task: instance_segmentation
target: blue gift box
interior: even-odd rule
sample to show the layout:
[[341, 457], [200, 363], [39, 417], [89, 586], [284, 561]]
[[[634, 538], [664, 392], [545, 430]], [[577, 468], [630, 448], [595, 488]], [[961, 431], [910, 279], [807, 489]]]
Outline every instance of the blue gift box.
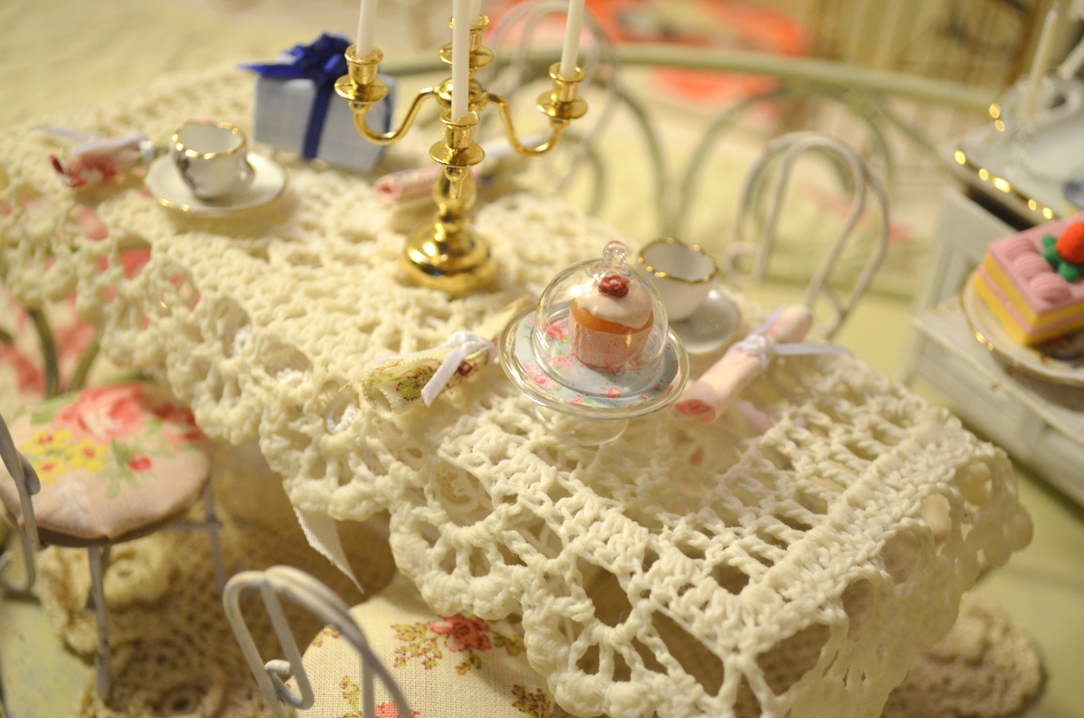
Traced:
[[[281, 149], [295, 152], [309, 159], [318, 158], [332, 164], [365, 172], [370, 170], [380, 161], [386, 148], [368, 141], [357, 132], [350, 104], [334, 93], [334, 82], [348, 71], [343, 53], [350, 44], [346, 38], [325, 34], [309, 45], [298, 45], [284, 53], [273, 63], [243, 65], [258, 74], [255, 90], [252, 137], [256, 141]], [[370, 110], [367, 116], [369, 126], [379, 132], [387, 132], [392, 118], [395, 82], [392, 78], [380, 76], [389, 86], [388, 96]]]

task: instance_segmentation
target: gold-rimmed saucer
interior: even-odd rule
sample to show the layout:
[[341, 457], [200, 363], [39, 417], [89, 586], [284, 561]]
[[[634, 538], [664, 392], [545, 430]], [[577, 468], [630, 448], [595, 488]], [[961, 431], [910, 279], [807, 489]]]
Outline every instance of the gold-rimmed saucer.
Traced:
[[729, 299], [721, 287], [714, 285], [701, 304], [687, 319], [670, 323], [670, 328], [682, 342], [688, 352], [692, 354], [705, 354], [718, 348], [735, 337], [740, 323], [740, 311], [735, 303]]
[[261, 154], [249, 152], [248, 158], [256, 176], [249, 187], [214, 199], [201, 199], [195, 196], [181, 177], [170, 155], [166, 155], [158, 158], [150, 164], [144, 183], [158, 203], [169, 208], [196, 216], [213, 217], [226, 217], [263, 206], [275, 200], [282, 195], [287, 185], [287, 174], [284, 168], [272, 159]]

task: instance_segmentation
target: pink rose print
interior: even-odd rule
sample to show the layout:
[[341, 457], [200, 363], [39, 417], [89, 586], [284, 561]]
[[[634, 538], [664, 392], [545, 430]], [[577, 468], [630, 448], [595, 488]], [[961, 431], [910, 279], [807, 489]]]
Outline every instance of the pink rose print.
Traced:
[[62, 361], [77, 361], [82, 355], [94, 337], [96, 330], [76, 314], [70, 322], [57, 327], [54, 332], [58, 351]]
[[24, 330], [29, 324], [29, 316], [22, 304], [8, 291], [0, 288], [0, 308], [2, 308], [5, 318], [11, 322], [9, 330], [14, 329], [14, 333], [18, 333]]
[[553, 357], [550, 361], [550, 365], [554, 367], [563, 368], [573, 367], [574, 357], [571, 355], [560, 355]]
[[57, 413], [54, 426], [70, 428], [76, 436], [88, 436], [104, 443], [136, 434], [142, 429], [145, 398], [139, 385], [122, 385], [95, 387], [84, 390], [76, 403], [64, 407]]
[[557, 383], [536, 365], [532, 364], [524, 364], [523, 367], [530, 378], [537, 384], [545, 388], [553, 387]]
[[427, 624], [430, 630], [439, 635], [445, 636], [448, 648], [456, 653], [469, 650], [483, 651], [490, 650], [492, 646], [488, 635], [489, 627], [487, 622], [481, 619], [468, 619], [461, 616], [455, 616], [443, 618]]
[[126, 466], [133, 471], [137, 472], [141, 472], [150, 470], [152, 466], [152, 462], [150, 458], [144, 454], [134, 453], [126, 463]]
[[618, 397], [622, 395], [622, 390], [617, 387], [610, 387], [606, 392], [606, 397], [613, 398]]
[[548, 325], [545, 331], [545, 335], [552, 340], [559, 341], [564, 339], [564, 329], [563, 325], [555, 322]]
[[0, 344], [0, 365], [7, 365], [14, 371], [16, 382], [19, 392], [24, 394], [41, 395], [44, 391], [44, 376], [42, 372], [30, 359], [25, 353], [15, 346], [6, 344]]
[[133, 278], [151, 258], [151, 250], [150, 246], [138, 246], [122, 251], [120, 255], [120, 262], [122, 266], [125, 277], [129, 279]]
[[393, 668], [399, 668], [417, 660], [425, 670], [430, 670], [441, 664], [445, 657], [445, 651], [460, 655], [455, 660], [464, 659], [455, 666], [456, 674], [463, 675], [483, 667], [479, 652], [502, 648], [511, 656], [520, 655], [524, 649], [522, 639], [503, 635], [496, 631], [490, 631], [489, 623], [480, 619], [471, 619], [458, 615], [426, 623], [396, 624], [392, 628], [401, 644], [394, 651]]
[[[343, 676], [339, 683], [343, 699], [349, 704], [351, 711], [343, 714], [338, 718], [363, 718], [362, 695], [360, 684], [350, 676]], [[385, 701], [374, 706], [375, 710], [375, 718], [414, 718], [421, 715], [418, 711], [411, 709], [409, 717], [402, 717], [393, 701]]]
[[100, 241], [108, 238], [108, 230], [94, 211], [90, 208], [84, 205], [79, 205], [72, 211], [72, 215], [88, 239], [94, 241]]
[[169, 403], [165, 403], [154, 407], [151, 411], [164, 425], [164, 434], [168, 443], [173, 446], [186, 442], [203, 441], [204, 436], [197, 426], [192, 411], [188, 408], [180, 405]]
[[[394, 701], [386, 701], [375, 706], [375, 714], [376, 718], [400, 718], [400, 715]], [[420, 712], [411, 709], [412, 716], [419, 716]]]

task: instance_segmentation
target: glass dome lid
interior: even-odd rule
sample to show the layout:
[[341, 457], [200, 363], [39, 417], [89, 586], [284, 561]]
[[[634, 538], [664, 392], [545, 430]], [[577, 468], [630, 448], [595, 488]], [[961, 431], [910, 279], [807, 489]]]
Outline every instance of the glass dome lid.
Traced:
[[687, 380], [688, 362], [684, 348], [669, 329], [665, 307], [655, 286], [626, 262], [627, 250], [621, 242], [611, 242], [603, 249], [602, 258], [574, 264], [558, 274], [542, 294], [536, 307], [525, 311], [511, 321], [500, 342], [501, 362], [510, 378], [537, 404], [590, 418], [629, 418], [653, 412], [675, 400]]

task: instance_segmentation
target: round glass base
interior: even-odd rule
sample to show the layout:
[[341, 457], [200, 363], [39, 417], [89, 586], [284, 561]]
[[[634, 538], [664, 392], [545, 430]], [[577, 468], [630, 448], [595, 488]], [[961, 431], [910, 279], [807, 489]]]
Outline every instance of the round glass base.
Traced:
[[535, 415], [548, 430], [560, 438], [581, 446], [598, 446], [617, 439], [624, 431], [628, 424], [627, 419], [607, 419], [587, 418], [537, 404], [533, 407]]

